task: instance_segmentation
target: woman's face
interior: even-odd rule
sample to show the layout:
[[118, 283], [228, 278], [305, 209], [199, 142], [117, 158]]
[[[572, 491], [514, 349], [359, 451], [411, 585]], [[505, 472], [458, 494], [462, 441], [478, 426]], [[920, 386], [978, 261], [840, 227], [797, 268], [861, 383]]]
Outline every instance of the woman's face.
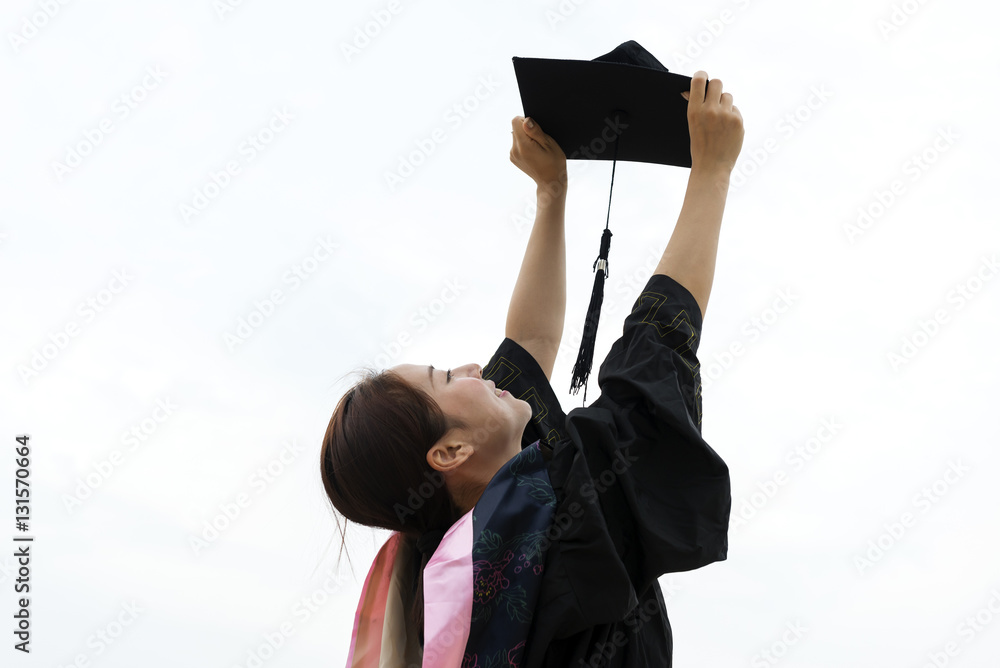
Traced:
[[482, 380], [482, 368], [474, 363], [451, 369], [435, 369], [431, 366], [404, 364], [391, 368], [409, 383], [426, 391], [437, 403], [445, 414], [462, 420], [470, 426], [465, 430], [453, 430], [428, 452], [428, 461], [433, 468], [446, 472], [453, 471], [461, 464], [464, 473], [462, 477], [488, 482], [501, 466], [521, 451], [521, 439], [525, 427], [532, 417], [531, 405], [509, 393], [498, 396], [494, 382]]

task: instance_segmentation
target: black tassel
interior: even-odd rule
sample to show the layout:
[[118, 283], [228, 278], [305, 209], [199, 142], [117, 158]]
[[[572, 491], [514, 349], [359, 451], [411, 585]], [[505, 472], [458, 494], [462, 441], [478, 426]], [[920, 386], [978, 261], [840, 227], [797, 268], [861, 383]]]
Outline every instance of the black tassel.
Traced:
[[592, 367], [596, 337], [604, 295], [604, 285], [608, 270], [608, 257], [612, 233], [606, 228], [603, 234], [598, 258], [593, 265], [596, 272], [593, 290], [585, 321], [580, 350], [574, 368], [570, 391], [573, 394], [577, 394], [580, 387], [584, 386], [584, 403], [586, 399], [586, 386]]
[[[591, 299], [585, 321], [579, 354], [574, 368], [570, 391], [574, 396], [582, 385], [584, 388], [584, 405], [586, 401], [586, 389], [588, 378], [592, 368], [597, 331], [604, 294], [604, 284], [608, 273], [608, 258], [612, 233], [609, 228], [611, 201], [620, 137], [615, 139], [606, 225], [602, 238], [598, 257], [594, 264], [596, 274]], [[629, 115], [625, 112], [620, 110], [615, 112], [618, 119], [625, 120]]]

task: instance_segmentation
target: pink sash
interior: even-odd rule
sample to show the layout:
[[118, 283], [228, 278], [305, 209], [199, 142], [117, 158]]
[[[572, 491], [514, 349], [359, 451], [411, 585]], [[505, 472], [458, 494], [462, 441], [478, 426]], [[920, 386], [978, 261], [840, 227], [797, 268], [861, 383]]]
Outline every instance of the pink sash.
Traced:
[[[473, 598], [472, 533], [472, 510], [448, 529], [424, 570], [424, 633], [423, 668], [460, 668], [468, 641]], [[404, 566], [397, 558], [402, 535], [394, 531], [379, 551], [366, 577], [356, 614], [347, 668], [387, 668], [394, 659], [387, 655], [400, 656], [408, 645], [416, 643], [415, 632], [402, 619], [405, 605], [391, 605], [394, 584], [398, 582]]]

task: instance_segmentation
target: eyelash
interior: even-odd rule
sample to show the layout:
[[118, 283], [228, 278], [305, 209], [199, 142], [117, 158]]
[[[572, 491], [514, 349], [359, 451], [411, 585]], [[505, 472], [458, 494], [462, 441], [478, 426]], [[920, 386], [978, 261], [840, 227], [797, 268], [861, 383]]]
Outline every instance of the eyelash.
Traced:
[[451, 370], [449, 369], [447, 373], [447, 377], [446, 382], [450, 382], [451, 376]]

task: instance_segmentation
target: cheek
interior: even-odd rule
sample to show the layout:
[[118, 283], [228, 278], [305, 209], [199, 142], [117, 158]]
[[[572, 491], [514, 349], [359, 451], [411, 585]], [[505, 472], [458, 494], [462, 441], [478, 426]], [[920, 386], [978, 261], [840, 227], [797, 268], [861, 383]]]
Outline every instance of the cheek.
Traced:
[[490, 393], [478, 391], [469, 393], [462, 397], [462, 404], [466, 412], [471, 416], [478, 416], [481, 420], [497, 414], [500, 407], [497, 406], [496, 397]]

